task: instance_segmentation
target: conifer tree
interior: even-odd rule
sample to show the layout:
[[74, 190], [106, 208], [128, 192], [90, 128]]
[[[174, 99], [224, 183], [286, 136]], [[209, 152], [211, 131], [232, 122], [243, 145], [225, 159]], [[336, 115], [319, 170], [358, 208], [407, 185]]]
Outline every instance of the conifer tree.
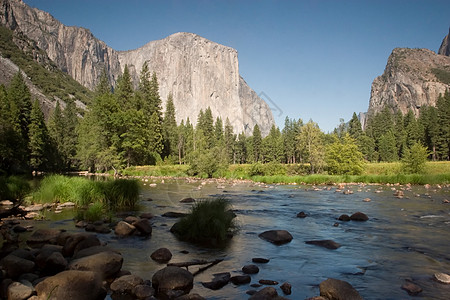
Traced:
[[224, 145], [224, 136], [223, 123], [221, 118], [219, 117], [217, 117], [214, 126], [214, 130], [215, 138], [214, 145], [221, 147], [225, 146]]
[[237, 163], [243, 164], [248, 162], [248, 151], [247, 144], [248, 146], [247, 138], [244, 132], [241, 132], [238, 136], [238, 138], [236, 144], [236, 159]]
[[253, 129], [252, 140], [253, 160], [254, 162], [258, 162], [262, 160], [262, 137], [260, 129], [257, 123], [254, 127]]
[[111, 84], [109, 80], [108, 76], [105, 69], [104, 69], [101, 75], [100, 80], [98, 84], [95, 89], [95, 95], [98, 96], [111, 93]]
[[437, 141], [437, 154], [441, 160], [450, 160], [450, 92], [447, 90], [444, 94], [439, 97], [437, 101], [438, 119], [439, 135]]
[[357, 138], [363, 133], [362, 128], [360, 121], [355, 112], [353, 112], [353, 114], [348, 126], [348, 132], [351, 137], [355, 139], [359, 139]]
[[173, 96], [170, 92], [166, 104], [166, 108], [163, 121], [164, 143], [164, 153], [166, 157], [170, 156], [174, 156], [178, 154], [178, 150], [177, 143], [178, 138], [177, 125], [175, 115], [175, 108], [173, 100]]
[[420, 123], [423, 130], [423, 139], [429, 150], [431, 151], [433, 160], [437, 160], [437, 151], [436, 147], [439, 136], [438, 113], [437, 107], [428, 106], [424, 106], [420, 108], [419, 124]]
[[236, 144], [236, 136], [233, 131], [233, 128], [227, 116], [225, 123], [224, 136], [224, 142], [227, 155], [229, 164], [230, 163], [236, 163], [236, 154], [235, 150]]
[[41, 170], [45, 170], [47, 161], [46, 152], [48, 148], [49, 138], [43, 115], [38, 100], [34, 100], [30, 114], [29, 133], [29, 141], [28, 148], [30, 152], [30, 167], [35, 171]]
[[396, 143], [395, 137], [392, 131], [389, 131], [384, 134], [381, 137], [379, 141], [379, 156], [381, 161], [390, 162], [392, 162], [398, 160], [398, 157]]
[[269, 133], [263, 140], [263, 146], [264, 152], [263, 156], [265, 162], [282, 162], [283, 154], [283, 142], [281, 133], [278, 127], [273, 124]]
[[122, 110], [133, 108], [137, 108], [134, 102], [134, 91], [132, 82], [128, 67], [129, 66], [125, 65], [123, 73], [119, 77], [117, 81], [117, 87], [115, 93], [119, 105]]

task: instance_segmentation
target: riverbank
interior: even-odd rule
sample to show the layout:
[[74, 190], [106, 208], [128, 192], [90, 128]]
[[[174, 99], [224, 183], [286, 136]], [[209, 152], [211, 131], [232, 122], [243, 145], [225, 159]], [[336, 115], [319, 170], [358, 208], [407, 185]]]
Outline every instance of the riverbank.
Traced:
[[[249, 164], [229, 165], [227, 169], [215, 173], [213, 180], [240, 180], [258, 182], [269, 184], [329, 184], [352, 183], [379, 184], [413, 184], [417, 185], [434, 184], [450, 184], [450, 162], [427, 162], [424, 173], [422, 174], [403, 174], [401, 171], [401, 162], [394, 162], [392, 163], [367, 163], [364, 167], [364, 172], [360, 175], [329, 175], [325, 173], [317, 174], [304, 174], [307, 166], [299, 164], [292, 164], [288, 165], [278, 164]], [[206, 178], [189, 176], [189, 165], [159, 165], [157, 166], [138, 166], [126, 168], [120, 172], [121, 176], [127, 177], [140, 178], [179, 179], [200, 180], [206, 180]], [[114, 173], [83, 173], [83, 175], [100, 175], [112, 176]]]

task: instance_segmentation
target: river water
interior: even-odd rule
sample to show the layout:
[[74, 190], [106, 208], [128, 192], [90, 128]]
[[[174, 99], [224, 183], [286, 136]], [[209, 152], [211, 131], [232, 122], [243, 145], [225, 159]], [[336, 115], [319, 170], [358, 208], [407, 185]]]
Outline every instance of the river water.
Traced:
[[[124, 257], [123, 269], [150, 280], [154, 273], [165, 266], [152, 261], [150, 254], [160, 247], [167, 247], [173, 254], [171, 262], [185, 262], [197, 259], [207, 260], [224, 259], [224, 261], [195, 276], [193, 293], [197, 293], [208, 299], [247, 299], [246, 291], [253, 289], [249, 285], [237, 286], [230, 284], [219, 290], [213, 291], [202, 287], [201, 282], [211, 280], [214, 273], [229, 272], [233, 275], [240, 275], [242, 266], [252, 263], [252, 258], [261, 257], [271, 259], [268, 264], [259, 264], [260, 272], [252, 276], [252, 284], [261, 279], [275, 280], [281, 284], [287, 281], [292, 285], [292, 294], [286, 297], [290, 299], [302, 299], [319, 295], [319, 283], [328, 278], [335, 278], [347, 281], [366, 299], [407, 299], [411, 298], [401, 287], [408, 279], [424, 289], [415, 299], [450, 299], [450, 285], [441, 284], [431, 279], [436, 272], [450, 273], [450, 203], [443, 203], [445, 199], [450, 200], [450, 187], [422, 187], [357, 185], [345, 186], [354, 193], [345, 195], [334, 187], [322, 186], [266, 185], [250, 183], [226, 183], [174, 180], [162, 182], [158, 180], [151, 187], [147, 181], [143, 187], [139, 211], [154, 213], [152, 237], [148, 239], [134, 237], [119, 239], [112, 234], [98, 235], [102, 240], [121, 252]], [[169, 231], [176, 219], [164, 218], [162, 214], [169, 211], [188, 212], [191, 205], [178, 202], [185, 197], [201, 198], [214, 197], [225, 197], [231, 201], [240, 230], [223, 249], [207, 249], [177, 240]], [[277, 246], [259, 238], [258, 233], [273, 229], [283, 229], [292, 233], [293, 239], [289, 244]], [[341, 222], [336, 219], [342, 214], [351, 214], [358, 211], [363, 212], [369, 216], [368, 222]], [[58, 216], [53, 216], [52, 226], [75, 230], [68, 212]], [[330, 239], [342, 245], [338, 250], [331, 250], [308, 244], [304, 241]], [[398, 199], [393, 194], [395, 189], [404, 189], [404, 199]], [[302, 210], [309, 216], [302, 219], [295, 216]], [[199, 267], [189, 267], [192, 273]], [[278, 294], [283, 295], [282, 291], [277, 287]], [[364, 198], [370, 198], [370, 202], [364, 202]]]

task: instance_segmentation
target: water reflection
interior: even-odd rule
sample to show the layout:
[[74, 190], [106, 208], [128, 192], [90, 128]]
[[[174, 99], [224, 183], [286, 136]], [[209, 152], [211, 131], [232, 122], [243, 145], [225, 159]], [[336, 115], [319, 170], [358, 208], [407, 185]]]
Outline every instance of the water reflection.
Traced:
[[[409, 296], [400, 288], [406, 279], [412, 279], [424, 289], [417, 298], [428, 299], [448, 299], [450, 288], [430, 280], [435, 272], [450, 273], [450, 204], [442, 204], [442, 200], [450, 198], [449, 187], [430, 191], [420, 187], [405, 190], [404, 199], [395, 198], [391, 187], [369, 186], [352, 186], [353, 194], [347, 195], [320, 187], [315, 191], [310, 187], [280, 186], [262, 187], [250, 183], [234, 184], [226, 183], [224, 187], [218, 188], [216, 183], [192, 183], [182, 180], [177, 181], [156, 182], [156, 186], [147, 182], [143, 188], [140, 212], [153, 212], [153, 233], [150, 239], [130, 238], [118, 239], [113, 235], [101, 235], [101, 239], [124, 254], [124, 268], [148, 280], [155, 272], [165, 266], [151, 260], [150, 253], [161, 247], [167, 247], [173, 254], [172, 262], [182, 262], [197, 259], [212, 260], [224, 257], [224, 261], [195, 277], [195, 286], [193, 291], [209, 299], [231, 299], [246, 298], [245, 291], [251, 289], [248, 285], [237, 287], [230, 284], [217, 291], [211, 291], [201, 286], [200, 282], [212, 280], [212, 274], [229, 271], [233, 275], [240, 274], [241, 267], [250, 263], [253, 257], [263, 257], [271, 259], [268, 264], [260, 265], [260, 272], [252, 276], [252, 284], [261, 279], [275, 280], [281, 283], [288, 281], [293, 285], [291, 299], [305, 299], [319, 294], [318, 284], [329, 277], [345, 280], [352, 284], [365, 299], [404, 299]], [[167, 211], [189, 212], [190, 204], [180, 204], [180, 200], [186, 197], [202, 198], [218, 195], [230, 199], [241, 231], [222, 249], [207, 249], [177, 240], [169, 231], [176, 220], [160, 216]], [[258, 238], [258, 234], [268, 229], [286, 229], [295, 237], [288, 245], [276, 246]], [[351, 214], [358, 211], [366, 213], [370, 219], [366, 222], [342, 222], [335, 220], [342, 214]], [[331, 250], [304, 243], [306, 240], [331, 239], [342, 245], [338, 250]], [[295, 217], [301, 210], [309, 216], [303, 219]], [[61, 226], [73, 226], [70, 222], [58, 221]], [[363, 198], [370, 198], [371, 202], [363, 202]], [[333, 226], [338, 221], [339, 227]]]

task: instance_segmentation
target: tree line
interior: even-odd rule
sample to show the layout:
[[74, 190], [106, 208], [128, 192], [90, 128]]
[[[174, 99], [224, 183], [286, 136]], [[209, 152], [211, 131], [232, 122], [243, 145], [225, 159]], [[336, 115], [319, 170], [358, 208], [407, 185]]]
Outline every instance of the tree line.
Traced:
[[324, 133], [315, 122], [286, 118], [282, 131], [273, 124], [268, 135], [263, 137], [258, 125], [254, 126], [251, 137], [242, 133], [235, 134], [229, 119], [214, 118], [210, 108], [200, 111], [195, 125], [188, 118], [177, 124], [173, 96], [169, 93], [163, 113], [157, 77], [144, 63], [141, 71], [138, 85], [135, 89], [127, 66], [113, 89], [105, 72], [94, 92], [94, 97], [87, 111], [78, 110], [72, 100], [57, 104], [46, 123], [37, 100], [32, 101], [30, 93], [19, 71], [8, 86], [0, 85], [0, 170], [7, 173], [16, 173], [32, 171], [47, 171], [54, 172], [84, 169], [97, 172], [112, 170], [116, 172], [130, 166], [166, 163], [171, 164], [189, 164], [191, 175], [204, 174], [211, 176], [220, 168], [232, 164], [265, 163], [298, 164], [306, 173], [318, 173], [325, 170], [332, 174], [361, 174], [364, 161], [396, 161], [406, 159], [415, 145], [421, 145], [431, 160], [450, 160], [450, 96], [448, 92], [440, 96], [435, 107], [421, 107], [418, 119], [410, 110], [405, 116], [386, 106], [380, 113], [368, 117], [364, 131], [355, 113], [347, 124], [343, 122], [331, 133]]

